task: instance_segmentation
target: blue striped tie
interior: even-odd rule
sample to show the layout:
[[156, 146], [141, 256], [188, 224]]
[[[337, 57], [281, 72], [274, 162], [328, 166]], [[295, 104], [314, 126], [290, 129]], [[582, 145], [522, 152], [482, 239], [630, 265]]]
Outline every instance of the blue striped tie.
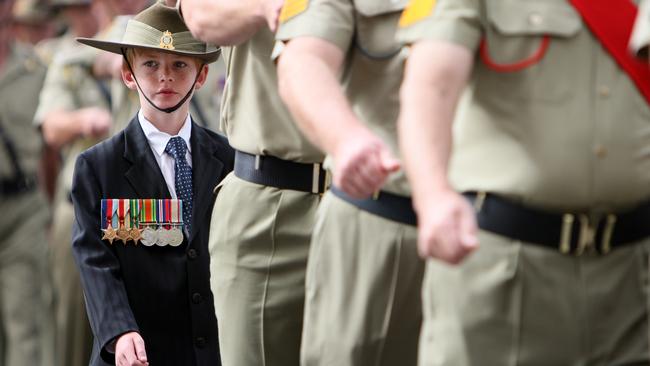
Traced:
[[183, 220], [187, 229], [188, 235], [191, 231], [193, 198], [192, 186], [192, 169], [187, 162], [186, 157], [187, 146], [184, 140], [180, 136], [175, 136], [170, 139], [164, 151], [175, 159], [175, 186], [177, 197], [183, 201]]

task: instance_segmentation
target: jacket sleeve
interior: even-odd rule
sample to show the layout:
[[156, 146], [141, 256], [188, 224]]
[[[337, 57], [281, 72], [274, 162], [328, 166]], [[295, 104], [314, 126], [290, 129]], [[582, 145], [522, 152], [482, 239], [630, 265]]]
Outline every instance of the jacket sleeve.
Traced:
[[72, 244], [73, 253], [80, 273], [85, 296], [87, 312], [94, 335], [101, 346], [101, 355], [103, 360], [111, 364], [115, 362], [113, 354], [108, 352], [107, 347], [119, 335], [132, 331], [138, 331], [137, 323], [130, 308], [122, 277], [118, 259], [108, 243], [101, 240], [101, 204], [102, 194], [101, 184], [90, 158], [84, 153], [76, 160], [72, 190], [72, 196], [75, 220], [73, 225]]

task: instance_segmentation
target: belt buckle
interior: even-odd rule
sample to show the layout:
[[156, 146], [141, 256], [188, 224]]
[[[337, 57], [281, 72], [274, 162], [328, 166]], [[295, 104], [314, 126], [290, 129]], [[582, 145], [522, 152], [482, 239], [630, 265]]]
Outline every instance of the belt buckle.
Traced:
[[[318, 163], [313, 164], [312, 183], [312, 188], [311, 192], [314, 194], [318, 194], [322, 197], [325, 193], [330, 188], [331, 184], [331, 172], [327, 169], [322, 169], [322, 164]], [[320, 184], [321, 172], [322, 170], [324, 175], [323, 182], [323, 192], [320, 192], [319, 186]]]
[[559, 249], [562, 254], [571, 254], [571, 242], [573, 225], [577, 217], [579, 224], [578, 243], [573, 255], [580, 256], [587, 254], [593, 254], [597, 252], [601, 254], [608, 254], [611, 250], [611, 241], [615, 225], [617, 220], [617, 216], [613, 214], [606, 214], [604, 222], [605, 225], [602, 232], [602, 237], [598, 249], [596, 246], [596, 239], [602, 220], [597, 219], [591, 220], [588, 215], [584, 214], [575, 215], [573, 214], [564, 214]]

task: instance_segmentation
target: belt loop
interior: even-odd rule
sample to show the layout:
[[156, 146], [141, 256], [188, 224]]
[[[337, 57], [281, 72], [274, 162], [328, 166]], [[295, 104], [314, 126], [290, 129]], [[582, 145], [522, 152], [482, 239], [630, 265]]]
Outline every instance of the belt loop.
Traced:
[[601, 244], [601, 254], [608, 254], [611, 250], [611, 240], [617, 219], [616, 215], [612, 214], [608, 214], [606, 218], [606, 225], [604, 229], [603, 236]]
[[313, 166], [312, 187], [312, 193], [317, 194], [319, 193], [320, 171], [320, 164], [316, 162]]
[[572, 227], [575, 219], [573, 214], [564, 214], [563, 216], [561, 233], [559, 250], [563, 254], [567, 254], [570, 252], [571, 246]]
[[476, 212], [476, 213], [480, 213], [484, 204], [485, 200], [487, 196], [487, 193], [483, 191], [479, 191], [478, 193], [477, 191], [476, 197], [474, 201], [474, 205], [473, 205]]
[[260, 155], [255, 155], [255, 170], [260, 170], [261, 160], [261, 159]]
[[589, 217], [584, 214], [579, 215], [580, 223], [580, 232], [578, 246], [576, 251], [576, 255], [579, 256], [585, 253], [585, 251], [593, 246], [594, 242], [595, 235], [595, 231], [593, 227], [591, 227]]
[[381, 190], [378, 190], [373, 192], [372, 199], [375, 200], [375, 201], [379, 199], [380, 191]]

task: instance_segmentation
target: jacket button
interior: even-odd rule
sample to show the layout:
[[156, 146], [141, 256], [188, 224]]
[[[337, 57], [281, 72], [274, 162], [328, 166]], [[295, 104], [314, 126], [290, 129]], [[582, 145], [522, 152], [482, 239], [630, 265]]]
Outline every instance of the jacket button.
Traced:
[[200, 303], [202, 301], [202, 297], [200, 293], [194, 293], [192, 296], [192, 302], [196, 304]]
[[190, 259], [194, 259], [198, 257], [198, 254], [196, 250], [194, 249], [189, 249], [187, 253], [187, 254]]
[[197, 347], [201, 348], [205, 347], [206, 343], [206, 339], [203, 337], [198, 337], [195, 339], [195, 343]]

